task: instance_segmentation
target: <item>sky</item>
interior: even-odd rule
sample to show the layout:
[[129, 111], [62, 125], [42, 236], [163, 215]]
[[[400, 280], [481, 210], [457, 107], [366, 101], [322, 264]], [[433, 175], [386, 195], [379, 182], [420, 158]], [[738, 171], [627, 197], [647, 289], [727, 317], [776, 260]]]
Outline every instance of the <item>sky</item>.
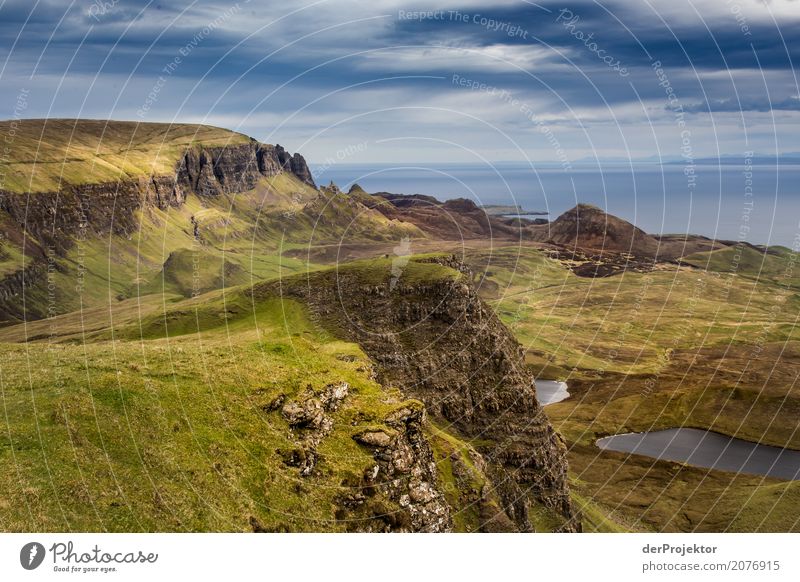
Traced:
[[313, 163], [421, 163], [550, 162], [567, 165], [585, 159], [670, 159], [800, 152], [800, 90], [793, 64], [800, 61], [800, 0], [541, 0], [441, 0], [437, 2], [378, 0], [144, 2], [129, 0], [0, 0], [0, 34], [5, 54], [0, 59], [1, 117], [69, 117], [205, 123], [228, 128], [301, 152]]

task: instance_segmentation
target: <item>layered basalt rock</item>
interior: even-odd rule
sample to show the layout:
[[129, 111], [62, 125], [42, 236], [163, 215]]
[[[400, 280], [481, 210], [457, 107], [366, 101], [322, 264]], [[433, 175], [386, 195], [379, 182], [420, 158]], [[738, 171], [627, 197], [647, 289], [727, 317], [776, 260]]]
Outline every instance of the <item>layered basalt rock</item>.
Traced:
[[43, 282], [42, 274], [46, 272], [46, 257], [62, 259], [77, 241], [114, 235], [129, 236], [138, 228], [137, 210], [150, 207], [163, 210], [182, 206], [188, 195], [194, 194], [202, 198], [246, 191], [255, 187], [261, 177], [289, 172], [314, 188], [314, 182], [305, 160], [298, 154], [290, 155], [282, 147], [251, 142], [245, 144], [214, 148], [195, 148], [187, 150], [178, 162], [174, 176], [154, 176], [96, 184], [64, 185], [58, 192], [39, 192], [23, 194], [0, 190], [0, 235], [3, 241], [11, 241], [24, 251], [28, 264], [0, 279], [0, 314], [7, 323], [17, 319], [37, 319], [49, 315], [30, 306], [26, 310], [18, 298], [26, 289], [30, 291]]
[[217, 148], [205, 148], [200, 151], [188, 150], [184, 155], [177, 170], [177, 182], [201, 196], [217, 196], [224, 193], [232, 193], [246, 191], [254, 188], [262, 176], [273, 176], [285, 171], [295, 175], [302, 181], [312, 187], [316, 187], [313, 178], [305, 160], [301, 155], [296, 153], [292, 156], [279, 145], [272, 146], [252, 141], [247, 144]]
[[[356, 269], [341, 269], [335, 272], [318, 273], [298, 285], [283, 284], [283, 292], [306, 302], [317, 320], [334, 333], [359, 343], [376, 364], [378, 379], [383, 385], [398, 387], [408, 396], [421, 400], [431, 417], [474, 445], [483, 459], [495, 493], [499, 496], [511, 530], [534, 531], [530, 510], [533, 503], [544, 505], [558, 518], [557, 531], [578, 531], [581, 525], [570, 503], [565, 444], [550, 424], [536, 398], [534, 379], [524, 370], [522, 349], [508, 330], [478, 296], [467, 273], [460, 277], [440, 277], [409, 284], [401, 276], [392, 287], [390, 277], [376, 284]], [[432, 260], [463, 272], [465, 268], [453, 258]], [[253, 293], [278, 293], [268, 283]]]

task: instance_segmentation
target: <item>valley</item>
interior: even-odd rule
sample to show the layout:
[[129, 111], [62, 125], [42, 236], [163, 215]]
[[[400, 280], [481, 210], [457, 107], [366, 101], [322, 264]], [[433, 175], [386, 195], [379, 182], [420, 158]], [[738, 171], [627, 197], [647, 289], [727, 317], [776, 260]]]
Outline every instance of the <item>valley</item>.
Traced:
[[[683, 428], [705, 430], [765, 445], [798, 451], [800, 336], [796, 327], [800, 283], [794, 250], [690, 236], [655, 236], [585, 203], [547, 222], [489, 213], [472, 202], [317, 185], [302, 156], [227, 130], [202, 126], [59, 120], [22, 122], [0, 195], [0, 334], [3, 429], [0, 456], [8, 470], [0, 478], [0, 522], [6, 531], [798, 531], [799, 482], [710, 469], [598, 448], [597, 440], [613, 435]], [[568, 393], [542, 407], [532, 379], [568, 383]]]

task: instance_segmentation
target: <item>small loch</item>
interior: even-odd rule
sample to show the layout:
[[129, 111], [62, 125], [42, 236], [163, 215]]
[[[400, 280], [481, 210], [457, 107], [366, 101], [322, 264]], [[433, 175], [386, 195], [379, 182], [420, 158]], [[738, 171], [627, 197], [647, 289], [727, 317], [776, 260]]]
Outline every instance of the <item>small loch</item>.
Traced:
[[537, 399], [542, 406], [557, 403], [569, 397], [568, 387], [566, 382], [562, 382], [553, 380], [535, 380]]
[[656, 459], [686, 463], [697, 467], [741, 473], [760, 475], [787, 480], [800, 480], [800, 451], [755, 443], [704, 430], [691, 428], [674, 428], [650, 432], [621, 434], [599, 439], [596, 444], [601, 449], [646, 456]]

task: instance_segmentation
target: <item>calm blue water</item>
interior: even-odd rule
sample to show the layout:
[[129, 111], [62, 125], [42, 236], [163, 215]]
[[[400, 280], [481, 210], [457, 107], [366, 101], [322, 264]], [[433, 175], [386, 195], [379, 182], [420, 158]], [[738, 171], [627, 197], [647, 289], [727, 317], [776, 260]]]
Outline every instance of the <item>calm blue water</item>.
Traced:
[[541, 380], [537, 379], [535, 382], [536, 393], [538, 402], [543, 406], [556, 403], [566, 399], [570, 396], [567, 383], [553, 380]]
[[790, 480], [800, 480], [800, 451], [759, 444], [703, 430], [690, 428], [676, 428], [642, 433], [631, 433], [611, 436], [597, 440], [597, 446], [602, 449], [642, 455], [663, 460], [684, 462], [695, 466], [726, 471], [755, 474]]
[[[663, 165], [638, 163], [632, 166], [614, 163], [601, 166], [576, 166], [568, 172], [554, 167], [532, 169], [528, 166], [501, 164], [494, 168], [463, 165], [439, 166], [335, 165], [325, 168], [312, 166], [317, 182], [323, 184], [333, 181], [344, 190], [355, 181], [369, 192], [381, 191], [428, 194], [442, 199], [465, 197], [482, 204], [519, 204], [527, 210], [549, 211], [552, 218], [580, 202], [592, 203], [639, 226], [650, 233], [696, 233], [714, 238], [739, 240], [740, 236], [751, 243], [791, 245], [800, 231], [800, 165], [753, 166], [751, 176], [746, 176], [742, 166], [695, 165], [695, 188], [691, 190], [682, 165]], [[751, 184], [753, 195], [747, 199], [745, 190]]]

